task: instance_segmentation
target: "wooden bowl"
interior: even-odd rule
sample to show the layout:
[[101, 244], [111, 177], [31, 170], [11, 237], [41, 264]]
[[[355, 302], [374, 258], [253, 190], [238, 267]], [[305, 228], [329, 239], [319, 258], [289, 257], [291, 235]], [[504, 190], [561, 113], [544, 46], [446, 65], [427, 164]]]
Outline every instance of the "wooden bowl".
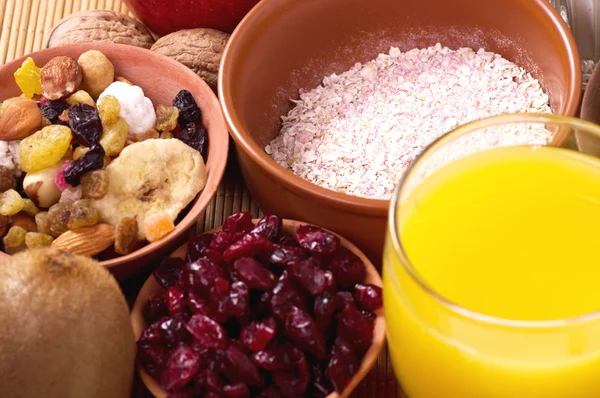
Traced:
[[[358, 370], [341, 395], [335, 392], [328, 394], [327, 398], [347, 398], [368, 373], [376, 362], [385, 342], [386, 327], [382, 308], [377, 311], [374, 326], [373, 341], [370, 348], [364, 357]], [[150, 295], [164, 291], [153, 276], [150, 276], [139, 292], [131, 313], [131, 321], [136, 341], [140, 338], [143, 330], [148, 326], [143, 316], [143, 309]], [[382, 287], [382, 280], [378, 272], [368, 258], [353, 244], [344, 238], [334, 233], [340, 240], [342, 245], [356, 255], [364, 262], [366, 269], [366, 277], [364, 282], [370, 284]], [[138, 363], [137, 369], [142, 380], [149, 391], [157, 398], [166, 398], [168, 393], [160, 387], [158, 382], [144, 371]], [[307, 223], [291, 220], [283, 219], [283, 230], [289, 234], [295, 233], [298, 227]], [[187, 244], [183, 244], [169, 256], [184, 258], [187, 252]], [[217, 232], [222, 229], [219, 227], [205, 233]]]
[[277, 164], [263, 149], [277, 135], [281, 126], [281, 116], [286, 115], [292, 106], [290, 99], [298, 99], [298, 89], [309, 90], [319, 85], [324, 76], [345, 71], [358, 62], [365, 63], [395, 45], [404, 51], [417, 47], [428, 47], [438, 43], [456, 49], [462, 47], [483, 48], [500, 54], [531, 72], [549, 95], [553, 113], [575, 116], [581, 93], [581, 67], [576, 43], [566, 24], [547, 0], [422, 0], [418, 1], [401, 0], [263, 0], [246, 15], [229, 40], [222, 58], [218, 81], [219, 97], [233, 139], [244, 179], [253, 197], [264, 211], [317, 224], [337, 232], [354, 242], [379, 266], [382, 251], [390, 201], [360, 198], [316, 186]]
[[[36, 52], [15, 60], [0, 67], [0, 101], [10, 97], [19, 96], [21, 93], [14, 80], [13, 74], [27, 57], [31, 57], [40, 67], [56, 56], [65, 55], [77, 59], [82, 53], [92, 49], [98, 50], [105, 54], [115, 67], [115, 76], [122, 76], [143, 89], [146, 96], [151, 99], [155, 107], [160, 104], [170, 105], [176, 94], [182, 89], [187, 89], [193, 94], [202, 112], [202, 121], [208, 130], [209, 144], [206, 165], [208, 173], [208, 179], [204, 188], [193, 202], [187, 207], [187, 214], [181, 217], [174, 230], [162, 239], [151, 243], [127, 255], [100, 262], [106, 267], [120, 280], [127, 278], [154, 258], [179, 246], [186, 238], [186, 233], [195, 223], [214, 196], [224, 173], [228, 151], [229, 137], [219, 103], [214, 93], [205, 82], [185, 66], [171, 59], [146, 49], [113, 43], [81, 43], [52, 48]], [[7, 254], [0, 252], [0, 258]]]

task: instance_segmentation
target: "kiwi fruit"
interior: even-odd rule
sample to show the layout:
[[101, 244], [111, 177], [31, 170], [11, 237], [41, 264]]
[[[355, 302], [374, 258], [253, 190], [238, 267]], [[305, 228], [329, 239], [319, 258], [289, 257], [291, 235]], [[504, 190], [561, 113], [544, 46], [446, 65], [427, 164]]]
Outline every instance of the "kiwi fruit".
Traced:
[[42, 248], [21, 252], [0, 262], [0, 322], [2, 329], [0, 336], [0, 398], [130, 398], [133, 380], [135, 353], [135, 340], [129, 318], [129, 309], [117, 283], [110, 273], [91, 258], [78, 256], [52, 248]]

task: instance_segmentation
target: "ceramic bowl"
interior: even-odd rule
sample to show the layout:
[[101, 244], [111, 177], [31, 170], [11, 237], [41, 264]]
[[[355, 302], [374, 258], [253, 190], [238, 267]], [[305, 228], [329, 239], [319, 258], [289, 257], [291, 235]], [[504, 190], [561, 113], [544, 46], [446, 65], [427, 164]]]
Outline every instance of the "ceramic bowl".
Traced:
[[297, 99], [299, 88], [309, 90], [319, 85], [324, 76], [345, 71], [358, 62], [367, 62], [394, 45], [404, 51], [417, 47], [428, 47], [439, 43], [454, 49], [462, 47], [481, 48], [498, 53], [528, 70], [538, 80], [549, 95], [554, 113], [576, 115], [581, 90], [581, 73], [579, 56], [575, 42], [567, 26], [547, 0], [457, 0], [453, 1], [431, 0], [410, 1], [406, 0], [262, 0], [242, 21], [232, 35], [224, 52], [219, 73], [219, 97], [236, 149], [243, 175], [252, 195], [264, 211], [317, 224], [337, 232], [354, 242], [378, 265], [382, 254], [389, 200], [364, 199], [324, 189], [306, 181], [280, 166], [265, 153], [264, 148], [279, 132], [282, 117], [293, 107], [290, 99]]
[[[208, 154], [206, 164], [208, 175], [206, 186], [187, 208], [185, 214], [180, 215], [175, 230], [160, 240], [151, 243], [127, 255], [101, 261], [118, 279], [127, 278], [154, 258], [179, 246], [187, 237], [186, 233], [195, 223], [214, 196], [220, 183], [225, 169], [229, 137], [218, 100], [209, 86], [192, 71], [180, 63], [148, 50], [130, 46], [110, 43], [84, 43], [57, 47], [36, 52], [15, 60], [0, 67], [0, 101], [22, 94], [13, 79], [13, 74], [27, 57], [32, 57], [38, 66], [42, 66], [55, 56], [64, 55], [77, 59], [82, 53], [92, 49], [98, 50], [105, 54], [115, 67], [115, 76], [121, 76], [142, 88], [146, 96], [150, 98], [155, 106], [162, 104], [170, 105], [175, 95], [182, 89], [187, 89], [192, 93], [202, 111], [202, 121], [208, 130], [209, 142]], [[0, 252], [0, 257], [7, 255]]]
[[[326, 398], [348, 397], [368, 373], [375, 364], [380, 353], [384, 346], [386, 329], [383, 311], [383, 307], [376, 312], [373, 340], [370, 348], [362, 360], [360, 368], [346, 387], [342, 394], [332, 393]], [[142, 313], [145, 305], [150, 295], [160, 293], [164, 291], [153, 276], [150, 276], [139, 292], [131, 313], [131, 321], [136, 341], [140, 338], [143, 331], [147, 326]], [[341, 244], [356, 255], [364, 262], [366, 269], [365, 283], [371, 284], [381, 287], [383, 282], [378, 272], [366, 256], [353, 244], [346, 239], [336, 234], [340, 238]], [[157, 398], [166, 398], [168, 393], [160, 387], [158, 382], [144, 371], [138, 363], [138, 372], [148, 390]], [[291, 220], [283, 219], [283, 230], [289, 234], [293, 234], [300, 225], [304, 225], [307, 223]], [[171, 257], [184, 258], [187, 252], [187, 244], [184, 244], [172, 253]], [[219, 232], [220, 227], [205, 233]]]

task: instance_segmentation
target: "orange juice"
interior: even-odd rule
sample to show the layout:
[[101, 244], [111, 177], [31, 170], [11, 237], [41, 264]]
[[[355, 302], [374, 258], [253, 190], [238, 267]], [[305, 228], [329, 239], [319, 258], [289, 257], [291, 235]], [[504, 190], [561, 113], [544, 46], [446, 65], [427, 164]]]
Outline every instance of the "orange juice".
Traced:
[[396, 228], [404, 254], [388, 238], [384, 255], [384, 305], [388, 327], [389, 347], [396, 373], [409, 398], [600, 398], [600, 320], [592, 313], [600, 310], [600, 160], [576, 152], [558, 148], [526, 146], [491, 149], [461, 158], [436, 171], [399, 203], [396, 214]]

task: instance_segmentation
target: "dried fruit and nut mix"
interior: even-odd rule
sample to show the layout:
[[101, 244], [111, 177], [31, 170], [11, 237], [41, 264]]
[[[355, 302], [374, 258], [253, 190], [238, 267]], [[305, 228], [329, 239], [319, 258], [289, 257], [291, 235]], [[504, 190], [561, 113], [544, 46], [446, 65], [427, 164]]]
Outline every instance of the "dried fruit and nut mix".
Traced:
[[115, 76], [113, 64], [102, 52], [93, 50], [81, 54], [78, 60], [65, 56], [55, 57], [41, 68], [29, 57], [15, 73], [15, 80], [24, 95], [5, 100], [0, 107], [0, 235], [3, 251], [11, 254], [27, 248], [51, 245], [74, 253], [104, 258], [127, 254], [146, 243], [160, 239], [173, 230], [179, 214], [205, 186], [207, 175], [204, 160], [207, 156], [208, 134], [201, 120], [201, 111], [190, 92], [182, 89], [169, 105], [161, 104], [156, 108], [140, 87]]
[[358, 369], [362, 358], [372, 343], [375, 313], [382, 305], [382, 293], [379, 287], [365, 284], [365, 265], [356, 255], [341, 245], [336, 236], [322, 229], [307, 225], [300, 226], [294, 235], [284, 234], [281, 219], [276, 216], [266, 216], [255, 225], [250, 214], [244, 212], [232, 215], [225, 222], [220, 232], [200, 235], [189, 240], [186, 259], [165, 257], [154, 272], [154, 277], [164, 289], [162, 294], [150, 296], [144, 308], [144, 316], [148, 325], [138, 341], [138, 358], [142, 366], [165, 390], [188, 397], [217, 396], [297, 397], [304, 396], [324, 397], [333, 391], [341, 392]]

